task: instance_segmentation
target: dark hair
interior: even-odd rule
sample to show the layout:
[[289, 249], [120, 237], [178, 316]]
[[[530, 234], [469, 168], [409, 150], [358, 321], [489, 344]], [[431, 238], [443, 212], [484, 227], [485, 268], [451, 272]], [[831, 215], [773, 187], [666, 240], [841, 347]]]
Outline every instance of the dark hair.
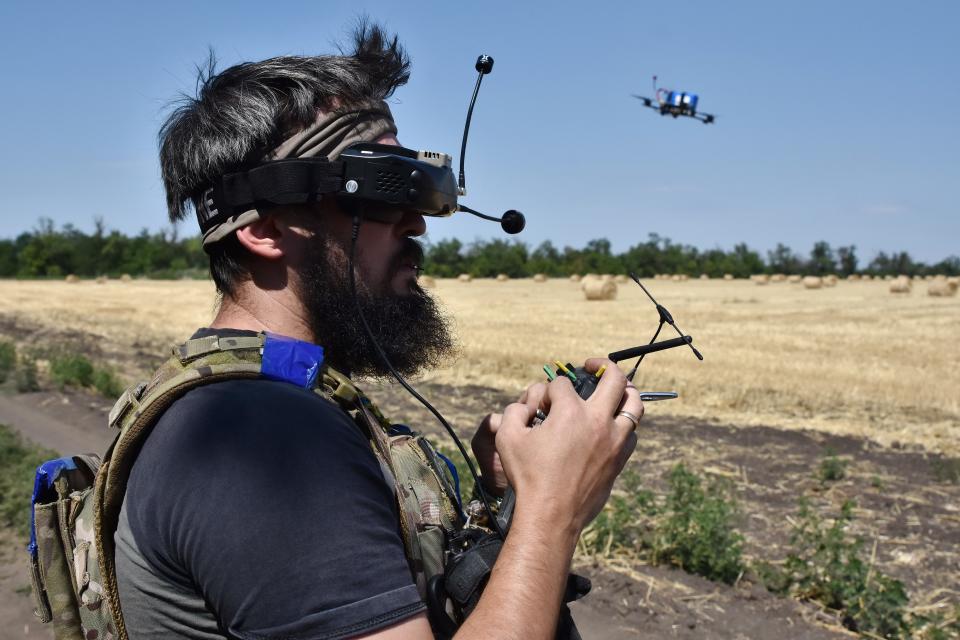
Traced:
[[[314, 56], [281, 56], [258, 62], [245, 62], [216, 73], [216, 61], [212, 51], [205, 67], [199, 68], [195, 97], [183, 95], [159, 132], [160, 161], [170, 221], [182, 220], [197, 203], [212, 181], [223, 174], [256, 162], [286, 137], [314, 122], [317, 110], [326, 107], [335, 98], [343, 105], [388, 97], [409, 79], [409, 58], [395, 36], [390, 36], [379, 26], [362, 19], [353, 33], [353, 48], [348, 54], [340, 47], [340, 55]], [[219, 291], [232, 297], [237, 283], [249, 276], [242, 247], [231, 234], [232, 242], [227, 239], [210, 246], [211, 274]]]

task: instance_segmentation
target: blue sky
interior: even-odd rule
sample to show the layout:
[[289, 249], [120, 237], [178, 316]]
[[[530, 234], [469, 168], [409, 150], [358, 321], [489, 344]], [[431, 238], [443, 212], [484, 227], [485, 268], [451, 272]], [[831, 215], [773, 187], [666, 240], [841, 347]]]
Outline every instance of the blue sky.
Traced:
[[[649, 2], [538, 3], [314, 2], [5, 2], [0, 7], [3, 98], [0, 111], [0, 238], [32, 229], [41, 215], [90, 230], [95, 216], [128, 233], [167, 226], [156, 156], [156, 133], [176, 93], [193, 90], [196, 66], [212, 46], [222, 66], [283, 54], [328, 53], [363, 11], [400, 35], [414, 60], [412, 81], [395, 95], [392, 106], [404, 145], [458, 154], [464, 115], [475, 78], [473, 62], [481, 51], [496, 58], [495, 70], [485, 79], [475, 112], [467, 157], [468, 205], [492, 214], [516, 207], [527, 215], [526, 243], [582, 246], [591, 238], [608, 237], [619, 252], [655, 232], [700, 248], [729, 247], [741, 240], [762, 251], [782, 242], [805, 254], [816, 240], [856, 245], [863, 260], [880, 250], [906, 250], [925, 262], [960, 253], [960, 117], [960, 78], [958, 74], [960, 2]], [[665, 86], [699, 93], [701, 110], [718, 114], [717, 125], [662, 118], [629, 96], [635, 92], [649, 95], [652, 74]], [[428, 222], [431, 239], [457, 237], [465, 242], [500, 236], [498, 226], [463, 215]], [[180, 226], [181, 235], [195, 233], [190, 221]]]

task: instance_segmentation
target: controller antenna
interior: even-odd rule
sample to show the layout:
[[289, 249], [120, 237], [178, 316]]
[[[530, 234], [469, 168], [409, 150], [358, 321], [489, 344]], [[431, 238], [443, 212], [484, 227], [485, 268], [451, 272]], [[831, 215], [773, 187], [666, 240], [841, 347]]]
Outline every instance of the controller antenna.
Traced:
[[478, 72], [478, 77], [469, 107], [465, 124], [461, 147], [458, 185], [459, 189], [459, 195], [466, 195], [464, 163], [465, 163], [465, 152], [467, 141], [469, 128], [475, 103], [482, 80], [483, 76], [490, 73], [493, 67], [494, 61], [492, 57], [482, 54], [478, 58], [475, 64], [475, 68]]
[[[691, 349], [694, 355], [702, 362], [703, 356], [692, 344], [692, 340], [682, 332], [667, 309], [657, 302], [639, 279], [635, 273], [629, 271], [629, 276], [639, 286], [655, 305], [660, 318], [659, 326], [649, 344], [653, 344], [665, 324], [671, 325], [676, 331], [680, 337], [682, 343], [686, 343]], [[631, 372], [626, 376], [628, 380], [632, 381], [636, 373], [641, 362], [646, 354], [641, 354]]]

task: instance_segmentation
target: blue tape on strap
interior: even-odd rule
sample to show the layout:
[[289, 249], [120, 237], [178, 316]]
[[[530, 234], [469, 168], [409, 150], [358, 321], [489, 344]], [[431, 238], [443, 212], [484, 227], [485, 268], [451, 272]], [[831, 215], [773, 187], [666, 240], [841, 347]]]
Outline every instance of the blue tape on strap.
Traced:
[[264, 377], [290, 383], [305, 388], [312, 388], [315, 383], [323, 362], [324, 354], [322, 346], [298, 340], [281, 335], [268, 333], [265, 340], [262, 354], [261, 373]]
[[77, 468], [75, 461], [72, 457], [65, 457], [44, 462], [37, 468], [30, 510], [31, 517], [29, 551], [32, 557], [36, 557], [37, 551], [34, 504], [42, 503], [54, 502], [58, 498], [55, 492], [54, 483], [63, 471], [72, 470]]
[[463, 510], [459, 475], [455, 465], [450, 458], [435, 450], [436, 454], [445, 462], [454, 480], [458, 511], [465, 522], [466, 516]]

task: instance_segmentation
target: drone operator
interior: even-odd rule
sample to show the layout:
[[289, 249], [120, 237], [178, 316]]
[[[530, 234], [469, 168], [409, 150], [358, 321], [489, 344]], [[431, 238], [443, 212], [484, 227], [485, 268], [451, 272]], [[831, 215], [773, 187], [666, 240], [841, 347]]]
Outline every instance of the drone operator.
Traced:
[[[131, 639], [208, 638], [433, 638], [424, 589], [437, 554], [424, 526], [433, 517], [462, 526], [456, 497], [437, 495], [418, 485], [398, 487], [407, 459], [390, 448], [405, 441], [351, 382], [358, 377], [385, 377], [391, 366], [406, 376], [438, 365], [451, 355], [453, 341], [448, 325], [432, 298], [416, 284], [424, 253], [416, 238], [426, 232], [423, 211], [336, 198], [323, 173], [310, 174], [316, 197], [224, 210], [225, 177], [241, 171], [256, 189], [270, 190], [301, 177], [257, 172], [293, 159], [344, 160], [350, 148], [405, 153], [385, 99], [408, 80], [409, 61], [400, 45], [376, 26], [360, 27], [351, 53], [335, 56], [274, 58], [235, 66], [203, 79], [196, 98], [184, 101], [160, 131], [162, 170], [171, 220], [183, 219], [190, 207], [197, 209], [220, 303], [214, 322], [193, 335], [154, 381], [183, 380], [184, 390], [161, 414], [131, 464], [116, 533], [116, 616]], [[589, 372], [606, 365], [595, 393], [584, 402], [565, 377], [528, 387], [518, 401], [481, 420], [472, 444], [488, 494], [514, 490], [516, 505], [509, 532], [477, 605], [456, 632], [456, 638], [553, 638], [573, 553], [581, 531], [601, 509], [634, 446], [643, 403], [618, 367], [599, 357], [586, 362]], [[360, 399], [353, 414], [339, 404], [346, 394]], [[250, 358], [271, 375], [248, 376]], [[543, 423], [533, 420], [538, 408], [548, 415]]]

